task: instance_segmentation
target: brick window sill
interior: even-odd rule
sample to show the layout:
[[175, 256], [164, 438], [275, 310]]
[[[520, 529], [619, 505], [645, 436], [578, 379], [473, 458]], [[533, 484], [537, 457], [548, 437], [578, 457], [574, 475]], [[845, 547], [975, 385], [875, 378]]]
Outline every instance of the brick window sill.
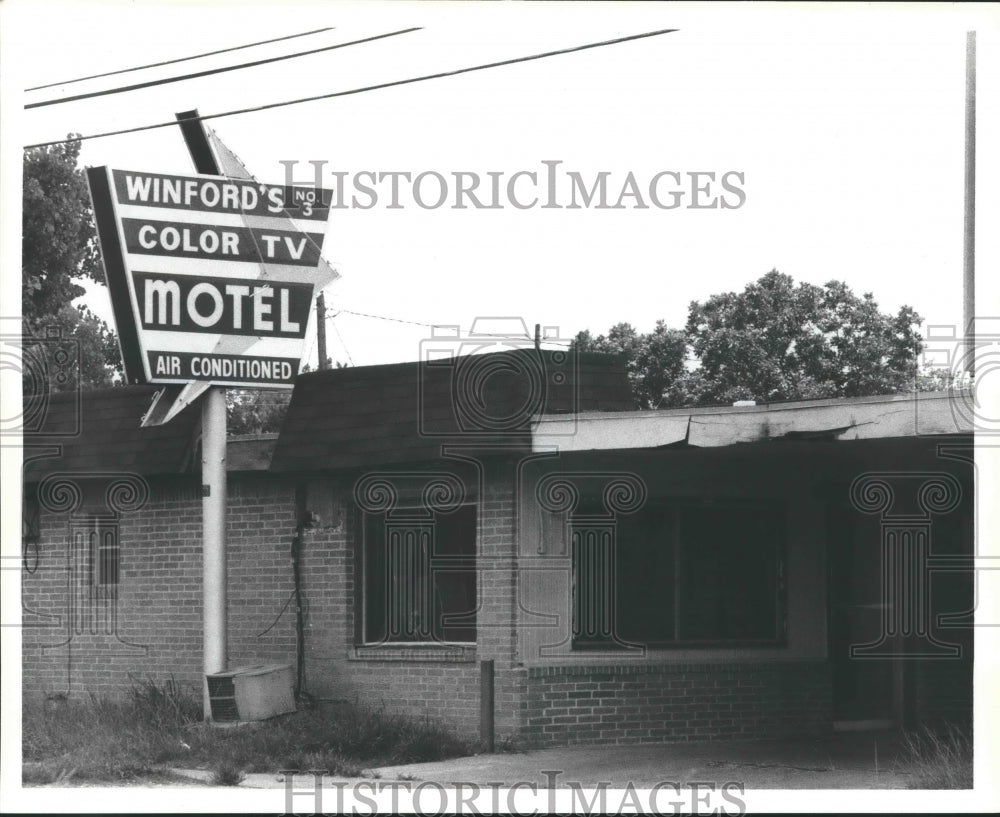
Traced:
[[476, 646], [471, 644], [467, 645], [432, 643], [434, 644], [399, 644], [359, 645], [352, 647], [348, 656], [349, 660], [365, 661], [440, 662], [456, 663], [471, 662], [476, 661]]

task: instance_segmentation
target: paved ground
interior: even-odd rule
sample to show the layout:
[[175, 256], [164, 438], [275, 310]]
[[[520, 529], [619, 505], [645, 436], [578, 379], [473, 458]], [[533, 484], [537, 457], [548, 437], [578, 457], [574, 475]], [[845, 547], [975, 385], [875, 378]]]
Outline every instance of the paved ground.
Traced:
[[[571, 782], [591, 787], [605, 781], [613, 788], [623, 788], [630, 782], [637, 788], [646, 788], [667, 780], [686, 785], [693, 781], [742, 783], [746, 789], [824, 789], [905, 788], [910, 778], [902, 768], [897, 768], [898, 742], [894, 735], [885, 733], [839, 734], [826, 739], [790, 741], [718, 742], [624, 746], [585, 746], [477, 756], [444, 761], [367, 769], [365, 776], [388, 780], [432, 781], [443, 784], [466, 783], [510, 785], [522, 781], [548, 788], [553, 778], [560, 788]], [[240, 785], [258, 788], [282, 787], [284, 783], [278, 775], [251, 774]], [[209, 772], [176, 770], [194, 780], [207, 780]], [[545, 775], [546, 771], [560, 773], [554, 777]]]

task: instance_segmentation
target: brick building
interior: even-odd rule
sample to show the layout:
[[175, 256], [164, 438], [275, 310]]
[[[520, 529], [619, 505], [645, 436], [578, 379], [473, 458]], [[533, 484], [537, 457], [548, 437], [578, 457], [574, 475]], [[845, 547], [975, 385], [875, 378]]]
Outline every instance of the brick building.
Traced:
[[[497, 735], [534, 745], [823, 733], [836, 725], [886, 725], [971, 717], [974, 500], [971, 426], [959, 396], [859, 398], [736, 408], [633, 411], [623, 367], [600, 356], [512, 352], [445, 361], [356, 368], [300, 375], [281, 434], [229, 439], [228, 615], [230, 667], [277, 661], [295, 666], [298, 689], [317, 698], [346, 699], [436, 718], [469, 737], [480, 735], [482, 661], [494, 662], [493, 710]], [[25, 437], [23, 643], [24, 695], [115, 693], [136, 677], [201, 685], [201, 515], [197, 412], [188, 408], [164, 427], [138, 428], [155, 390], [133, 387], [51, 398], [40, 433]]]

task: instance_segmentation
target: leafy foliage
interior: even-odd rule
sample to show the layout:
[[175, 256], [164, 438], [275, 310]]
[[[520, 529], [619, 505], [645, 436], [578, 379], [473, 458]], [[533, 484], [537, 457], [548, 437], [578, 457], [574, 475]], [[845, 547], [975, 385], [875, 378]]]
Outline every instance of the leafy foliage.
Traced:
[[[914, 387], [922, 341], [917, 330], [923, 319], [907, 305], [894, 315], [881, 312], [871, 292], [858, 297], [844, 282], [832, 281], [821, 287], [806, 283], [796, 284], [791, 277], [773, 270], [741, 291], [715, 295], [702, 302], [691, 302], [685, 330], [669, 329], [661, 319], [652, 333], [640, 334], [628, 323], [616, 324], [607, 335], [593, 338], [588, 331], [580, 332], [574, 342], [577, 349], [624, 354], [637, 405], [643, 408], [726, 404], [739, 400], [774, 401], [778, 400], [864, 396], [908, 391]], [[928, 387], [938, 380], [932, 373], [921, 381]]]
[[87, 293], [79, 279], [102, 282], [100, 258], [88, 187], [82, 170], [77, 167], [80, 143], [68, 143], [26, 151], [24, 155], [22, 266], [22, 333], [25, 339], [50, 337], [56, 334], [75, 343], [79, 351], [79, 369], [61, 383], [54, 381], [48, 385], [53, 391], [71, 387], [94, 388], [110, 386], [122, 371], [115, 333], [86, 306], [73, 306], [72, 301]]
[[574, 347], [581, 351], [599, 352], [624, 356], [626, 363], [626, 369], [637, 404], [643, 408], [656, 408], [664, 392], [685, 372], [686, 340], [683, 331], [670, 329], [660, 320], [651, 334], [640, 334], [630, 323], [620, 323], [610, 328], [607, 336], [601, 335], [595, 338], [586, 330], [579, 333], [574, 340]]
[[236, 389], [226, 389], [227, 405], [227, 431], [229, 435], [245, 435], [278, 432], [291, 399], [292, 390]]
[[[275, 433], [279, 431], [292, 397], [292, 390], [242, 389], [227, 389], [227, 430], [229, 435], [245, 435], [269, 433]], [[347, 364], [333, 360], [327, 357], [327, 368], [347, 368]], [[307, 363], [301, 370], [305, 373], [313, 370]]]

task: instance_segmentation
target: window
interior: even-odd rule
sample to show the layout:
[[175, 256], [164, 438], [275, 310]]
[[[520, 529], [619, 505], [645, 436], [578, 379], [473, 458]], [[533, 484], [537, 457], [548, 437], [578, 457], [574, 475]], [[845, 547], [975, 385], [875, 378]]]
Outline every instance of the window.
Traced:
[[363, 581], [364, 593], [362, 634], [364, 643], [433, 642], [474, 643], [476, 639], [476, 505], [463, 505], [447, 513], [420, 508], [396, 510], [380, 514], [366, 513], [363, 518]]
[[621, 517], [604, 531], [586, 519], [572, 522], [574, 583], [573, 620], [574, 647], [605, 647], [611, 644], [762, 644], [779, 642], [784, 636], [783, 582], [784, 512], [776, 506], [651, 504], [634, 515]]
[[84, 543], [88, 558], [91, 585], [98, 588], [105, 588], [118, 585], [119, 579], [120, 552], [117, 520], [109, 520], [99, 516], [92, 516], [81, 534], [87, 539]]

